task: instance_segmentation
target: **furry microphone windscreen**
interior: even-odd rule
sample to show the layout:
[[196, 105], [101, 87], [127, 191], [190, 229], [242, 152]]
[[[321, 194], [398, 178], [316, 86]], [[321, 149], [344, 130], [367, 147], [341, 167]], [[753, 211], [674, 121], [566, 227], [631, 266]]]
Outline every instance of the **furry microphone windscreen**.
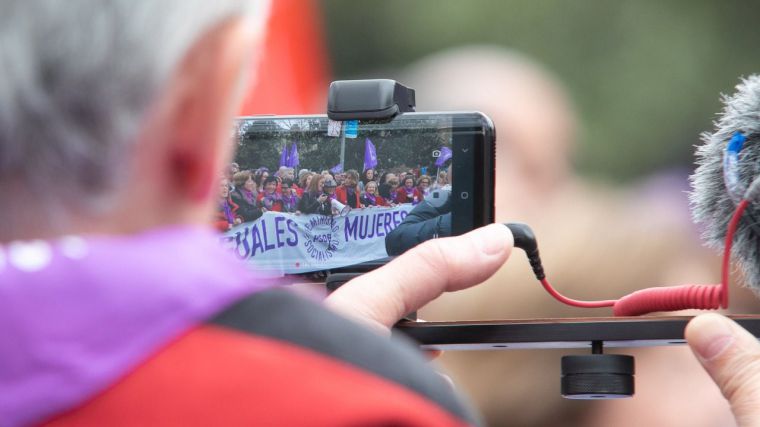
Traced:
[[[722, 250], [728, 223], [736, 207], [736, 203], [729, 195], [724, 179], [724, 164], [723, 157], [728, 143], [738, 131], [747, 138], [739, 154], [738, 169], [738, 178], [746, 189], [760, 173], [760, 75], [751, 75], [736, 86], [736, 92], [732, 95], [723, 97], [724, 107], [716, 122], [714, 131], [702, 134], [702, 145], [698, 146], [696, 154], [698, 167], [690, 179], [692, 187], [690, 196], [693, 218], [703, 229], [703, 237], [709, 246]], [[732, 260], [736, 261], [745, 273], [746, 284], [760, 295], [760, 225], [756, 219], [760, 219], [760, 202], [752, 202], [745, 212], [737, 229], [732, 250]]]

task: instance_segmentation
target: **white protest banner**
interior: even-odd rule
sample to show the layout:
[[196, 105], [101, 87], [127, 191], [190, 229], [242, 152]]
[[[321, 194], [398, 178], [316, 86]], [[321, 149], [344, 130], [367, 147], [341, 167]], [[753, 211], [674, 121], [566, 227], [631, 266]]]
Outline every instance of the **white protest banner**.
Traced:
[[224, 234], [221, 239], [224, 246], [239, 258], [249, 263], [251, 267], [264, 272], [294, 274], [341, 267], [388, 257], [385, 247], [385, 236], [399, 224], [413, 207], [410, 203], [393, 207], [376, 207], [352, 210], [346, 216], [298, 215], [289, 213], [265, 212], [262, 217], [255, 221], [239, 225]]

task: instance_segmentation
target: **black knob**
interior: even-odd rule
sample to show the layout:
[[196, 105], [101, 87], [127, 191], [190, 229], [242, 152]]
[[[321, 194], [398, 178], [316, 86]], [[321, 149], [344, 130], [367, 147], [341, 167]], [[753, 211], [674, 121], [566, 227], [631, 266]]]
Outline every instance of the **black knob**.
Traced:
[[631, 397], [634, 393], [634, 357], [626, 355], [598, 354], [590, 355], [574, 355], [562, 357], [561, 365], [562, 369], [561, 386], [561, 394], [567, 399], [610, 399]]

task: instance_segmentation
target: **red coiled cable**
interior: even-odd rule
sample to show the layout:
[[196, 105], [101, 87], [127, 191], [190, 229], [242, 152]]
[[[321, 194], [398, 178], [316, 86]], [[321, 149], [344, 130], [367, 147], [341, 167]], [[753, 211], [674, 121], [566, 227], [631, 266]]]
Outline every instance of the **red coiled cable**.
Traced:
[[613, 307], [614, 316], [635, 316], [653, 312], [682, 310], [687, 309], [715, 309], [728, 307], [728, 290], [731, 248], [738, 224], [745, 210], [749, 204], [749, 200], [742, 200], [738, 205], [729, 223], [725, 241], [721, 277], [722, 283], [707, 285], [686, 285], [667, 287], [648, 288], [634, 292], [617, 300], [585, 301], [571, 299], [562, 295], [553, 288], [545, 278], [540, 281], [543, 286], [555, 299], [568, 305], [585, 308]]

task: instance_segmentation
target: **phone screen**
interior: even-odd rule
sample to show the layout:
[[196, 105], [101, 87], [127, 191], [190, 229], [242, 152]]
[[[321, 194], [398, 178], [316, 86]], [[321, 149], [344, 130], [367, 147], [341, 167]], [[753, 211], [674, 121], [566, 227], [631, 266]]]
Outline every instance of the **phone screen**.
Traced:
[[223, 245], [253, 268], [275, 274], [297, 274], [324, 270], [343, 271], [382, 264], [427, 239], [457, 234], [493, 221], [493, 177], [494, 133], [490, 119], [479, 113], [408, 113], [386, 123], [329, 120], [326, 116], [268, 116], [240, 118], [235, 123], [236, 155], [227, 177], [222, 180], [218, 215]]

